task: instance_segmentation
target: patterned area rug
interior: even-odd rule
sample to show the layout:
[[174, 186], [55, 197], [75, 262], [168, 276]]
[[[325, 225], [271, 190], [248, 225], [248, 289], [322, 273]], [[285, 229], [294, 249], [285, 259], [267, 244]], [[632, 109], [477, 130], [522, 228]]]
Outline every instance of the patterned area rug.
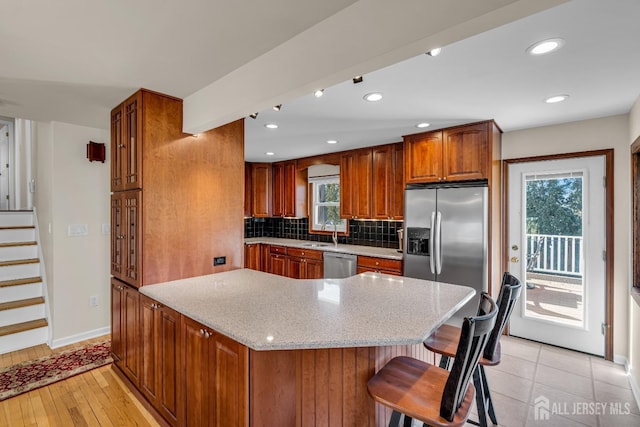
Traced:
[[24, 362], [5, 368], [0, 369], [0, 401], [53, 383], [107, 364], [112, 362], [110, 351], [110, 340], [93, 344], [82, 348], [54, 354], [37, 359]]

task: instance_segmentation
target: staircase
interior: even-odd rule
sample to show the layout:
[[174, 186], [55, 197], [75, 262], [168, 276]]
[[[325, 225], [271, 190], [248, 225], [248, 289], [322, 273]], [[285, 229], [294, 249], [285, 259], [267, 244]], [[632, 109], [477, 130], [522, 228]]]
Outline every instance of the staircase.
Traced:
[[0, 211], [0, 354], [29, 347], [47, 342], [49, 331], [46, 313], [44, 294], [44, 286], [42, 281], [39, 254], [34, 216], [33, 211]]

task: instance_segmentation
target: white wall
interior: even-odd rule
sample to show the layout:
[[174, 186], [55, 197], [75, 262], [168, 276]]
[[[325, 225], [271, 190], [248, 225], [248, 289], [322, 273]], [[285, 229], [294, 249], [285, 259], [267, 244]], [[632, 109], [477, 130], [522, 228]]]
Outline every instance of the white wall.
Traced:
[[[110, 224], [109, 197], [109, 162], [90, 162], [86, 157], [86, 146], [89, 141], [109, 143], [109, 133], [105, 130], [54, 122], [37, 124], [37, 175], [35, 203], [40, 224], [51, 309], [52, 343], [54, 347], [108, 332], [110, 323], [109, 246], [109, 235], [101, 233], [102, 224]], [[68, 237], [68, 224], [88, 224], [88, 236]], [[88, 298], [93, 295], [98, 296], [98, 307], [90, 307]], [[52, 234], [47, 234], [49, 222], [51, 226]]]
[[[629, 298], [629, 308], [630, 312], [629, 327], [629, 365], [631, 377], [631, 381], [637, 402], [640, 402], [640, 306], [631, 298]], [[640, 135], [640, 96], [632, 108], [629, 117], [629, 144], [632, 144]], [[629, 246], [630, 262], [632, 257], [632, 253], [631, 246]], [[633, 285], [631, 276], [630, 275], [629, 286]]]
[[614, 309], [614, 357], [627, 357], [629, 352], [628, 339], [629, 306], [628, 301], [629, 268], [630, 200], [629, 115], [621, 115], [611, 117], [568, 123], [560, 125], [536, 128], [504, 133], [502, 150], [503, 159], [508, 159], [604, 149], [614, 149]]

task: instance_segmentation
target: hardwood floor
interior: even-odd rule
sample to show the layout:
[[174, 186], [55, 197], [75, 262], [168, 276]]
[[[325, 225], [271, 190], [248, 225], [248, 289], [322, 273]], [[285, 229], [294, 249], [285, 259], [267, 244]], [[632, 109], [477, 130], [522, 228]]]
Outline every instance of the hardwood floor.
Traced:
[[[18, 427], [23, 426], [101, 426], [158, 426], [158, 424], [129, 391], [112, 369], [110, 364], [53, 384], [0, 402], [0, 426]], [[106, 337], [100, 337], [72, 345], [52, 350], [46, 344], [19, 351], [0, 355], [0, 368], [51, 354], [80, 347], [89, 343], [100, 341]]]

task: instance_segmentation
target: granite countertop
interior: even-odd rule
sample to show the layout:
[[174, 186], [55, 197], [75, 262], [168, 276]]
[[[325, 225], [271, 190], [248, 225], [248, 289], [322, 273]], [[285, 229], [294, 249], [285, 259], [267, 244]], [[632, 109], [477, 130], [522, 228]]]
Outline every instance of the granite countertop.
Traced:
[[[322, 251], [351, 254], [356, 255], [377, 257], [398, 260], [403, 260], [402, 254], [396, 249], [383, 248], [357, 245], [340, 244], [336, 247], [331, 243], [312, 241], [266, 237], [258, 237], [256, 238], [248, 238], [244, 239], [245, 244], [256, 243], [261, 243], [306, 249], [310, 249]], [[327, 246], [311, 246], [309, 245], [325, 245]]]
[[255, 350], [279, 350], [419, 344], [471, 298], [475, 292], [472, 288], [424, 280], [373, 273], [364, 273], [345, 279], [298, 280], [247, 269], [231, 271], [141, 287], [140, 292], [173, 309]]

